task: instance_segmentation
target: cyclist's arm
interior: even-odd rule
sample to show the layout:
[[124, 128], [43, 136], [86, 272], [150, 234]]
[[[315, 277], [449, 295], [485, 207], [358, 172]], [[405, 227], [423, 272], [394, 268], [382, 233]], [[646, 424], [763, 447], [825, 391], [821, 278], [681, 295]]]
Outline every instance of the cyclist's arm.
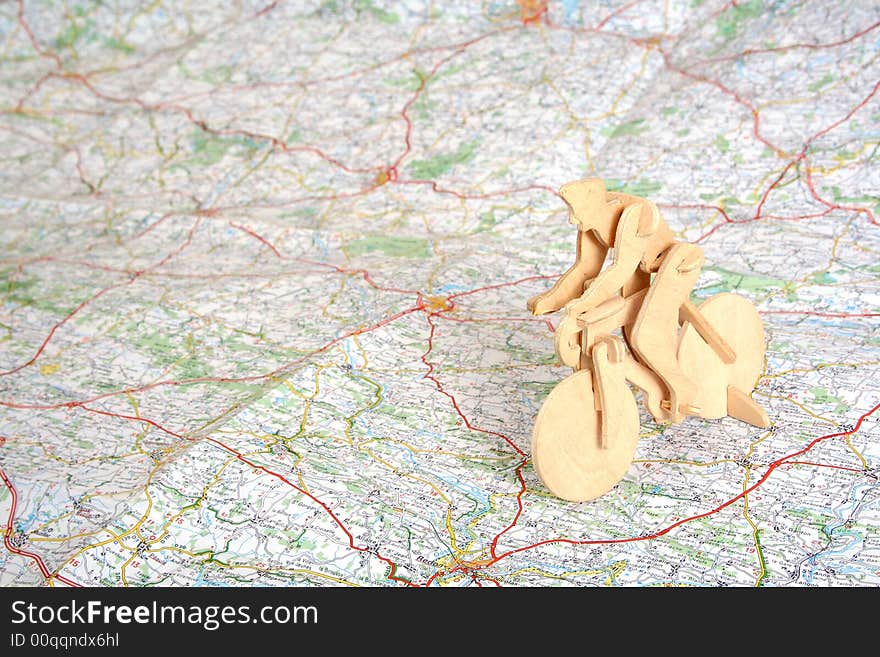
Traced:
[[618, 293], [629, 278], [635, 273], [646, 247], [648, 237], [639, 235], [639, 226], [641, 211], [641, 204], [634, 204], [627, 207], [623, 212], [617, 226], [613, 250], [614, 256], [613, 263], [592, 280], [582, 295], [566, 304], [566, 308], [570, 313], [577, 314], [595, 307]]
[[556, 311], [570, 301], [579, 297], [583, 292], [585, 283], [599, 273], [605, 258], [607, 247], [600, 242], [591, 231], [578, 231], [576, 262], [557, 281], [549, 291], [531, 298], [528, 302], [528, 309], [535, 315], [543, 314]]

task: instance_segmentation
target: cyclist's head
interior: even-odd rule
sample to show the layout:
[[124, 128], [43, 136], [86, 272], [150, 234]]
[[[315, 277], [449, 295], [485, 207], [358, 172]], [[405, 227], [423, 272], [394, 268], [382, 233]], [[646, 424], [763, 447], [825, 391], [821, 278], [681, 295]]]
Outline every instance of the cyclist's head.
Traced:
[[601, 179], [585, 179], [565, 184], [561, 189], [559, 194], [568, 206], [570, 211], [569, 218], [570, 223], [577, 225], [580, 230], [596, 229], [602, 231], [609, 218], [609, 214], [606, 209], [606, 191], [604, 183]]
[[645, 199], [623, 193], [615, 192], [606, 193], [604, 182], [600, 179], [587, 179], [569, 183], [563, 186], [559, 193], [570, 209], [569, 221], [581, 230], [594, 230], [607, 241], [611, 239], [616, 229], [617, 222], [623, 209], [633, 204], [641, 204], [641, 214], [639, 224], [639, 233], [644, 236], [654, 233], [661, 224], [659, 210], [655, 204]]

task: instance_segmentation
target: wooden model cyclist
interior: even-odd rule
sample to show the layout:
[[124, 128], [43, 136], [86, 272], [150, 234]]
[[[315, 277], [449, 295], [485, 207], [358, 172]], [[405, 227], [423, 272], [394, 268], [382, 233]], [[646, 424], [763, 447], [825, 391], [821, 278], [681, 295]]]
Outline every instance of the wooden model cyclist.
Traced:
[[[747, 299], [731, 293], [716, 294], [697, 307], [688, 299], [704, 262], [702, 250], [694, 244], [677, 242], [653, 202], [627, 194], [607, 192], [601, 179], [589, 179], [566, 184], [559, 192], [570, 209], [570, 222], [578, 227], [576, 262], [548, 291], [529, 300], [528, 307], [534, 315], [565, 309], [566, 313], [555, 333], [556, 354], [575, 370], [552, 390], [537, 415], [532, 440], [532, 459], [538, 475], [552, 492], [569, 501], [591, 500], [610, 490], [623, 477], [633, 458], [639, 435], [639, 413], [628, 381], [643, 390], [647, 408], [657, 422], [681, 422], [688, 414], [713, 419], [728, 415], [762, 428], [770, 425], [767, 414], [749, 395], [763, 367], [764, 331], [757, 310]], [[613, 256], [611, 265], [602, 270], [609, 249]], [[621, 336], [611, 333], [621, 328]]]

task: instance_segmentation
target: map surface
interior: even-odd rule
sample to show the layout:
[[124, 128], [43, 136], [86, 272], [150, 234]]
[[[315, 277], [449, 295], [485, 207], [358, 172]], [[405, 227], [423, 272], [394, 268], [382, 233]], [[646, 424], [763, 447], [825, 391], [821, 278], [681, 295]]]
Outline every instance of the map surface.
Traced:
[[[73, 0], [0, 4], [0, 499], [1, 585], [355, 585], [424, 586], [611, 585], [859, 585], [880, 583], [880, 166], [880, 6], [871, 2], [668, 0], [541, 3], [483, 2], [154, 2]], [[655, 201], [678, 236], [702, 245], [707, 263], [693, 298], [734, 290], [756, 303], [767, 328], [767, 360], [755, 393], [774, 423], [765, 431], [728, 419], [657, 426], [644, 411], [637, 457], [621, 484], [597, 502], [570, 505], [551, 496], [536, 477], [528, 453], [532, 423], [544, 396], [568, 371], [554, 362], [552, 331], [560, 316], [531, 317], [524, 304], [569, 266], [576, 238], [556, 188], [586, 175]]]

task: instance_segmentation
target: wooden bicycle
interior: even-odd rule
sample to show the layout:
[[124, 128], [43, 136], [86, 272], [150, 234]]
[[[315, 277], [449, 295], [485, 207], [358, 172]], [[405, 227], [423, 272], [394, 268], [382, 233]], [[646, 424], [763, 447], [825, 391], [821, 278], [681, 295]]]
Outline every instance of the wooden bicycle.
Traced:
[[[657, 422], [680, 422], [690, 415], [715, 419], [728, 415], [760, 427], [770, 426], [767, 414], [749, 395], [762, 369], [764, 357], [764, 330], [757, 310], [746, 298], [730, 293], [714, 295], [696, 307], [688, 297], [702, 265], [702, 252], [694, 245], [676, 242], [660, 220], [655, 205], [632, 197], [606, 195], [601, 181], [587, 180], [564, 187], [561, 192], [581, 230], [593, 230], [595, 241], [615, 250], [611, 270], [622, 263], [642, 264], [641, 274], [631, 272], [629, 264], [604, 277], [596, 265], [597, 249], [586, 259], [579, 234], [579, 259], [550, 292], [529, 301], [533, 313], [571, 297], [572, 278], [588, 291], [566, 304], [567, 315], [556, 331], [556, 349], [562, 361], [576, 370], [553, 388], [538, 413], [532, 436], [532, 460], [539, 477], [552, 492], [569, 501], [591, 500], [607, 492], [621, 480], [632, 461], [639, 437], [639, 413], [630, 383], [643, 391], [647, 409]], [[584, 215], [603, 210], [614, 231]], [[601, 190], [601, 206], [590, 198]]]

